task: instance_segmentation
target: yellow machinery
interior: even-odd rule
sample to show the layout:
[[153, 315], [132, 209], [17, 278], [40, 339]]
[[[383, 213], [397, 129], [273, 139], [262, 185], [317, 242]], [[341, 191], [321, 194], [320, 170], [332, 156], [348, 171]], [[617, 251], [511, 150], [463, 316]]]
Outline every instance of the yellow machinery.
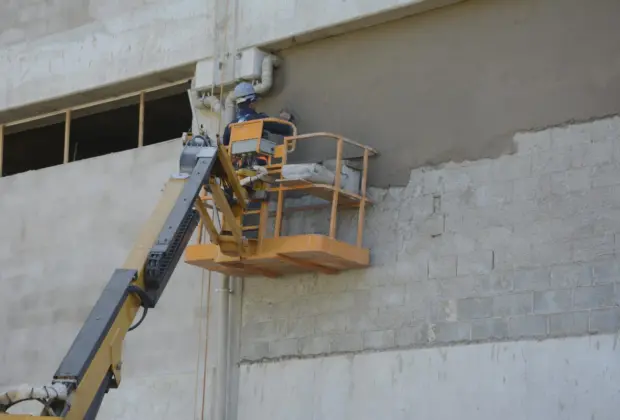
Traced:
[[[273, 237], [267, 237], [269, 215], [268, 202], [262, 199], [259, 209], [247, 209], [243, 214], [223, 213], [223, 229], [233, 231], [234, 245], [222, 246], [222, 238], [214, 230], [212, 221], [206, 220], [211, 244], [188, 245], [185, 261], [189, 264], [230, 275], [241, 276], [257, 275], [275, 277], [293, 273], [313, 271], [332, 274], [345, 270], [369, 266], [369, 250], [362, 247], [362, 239], [366, 205], [370, 202], [366, 194], [367, 177], [369, 158], [377, 153], [374, 149], [334, 134], [324, 132], [298, 135], [294, 125], [286, 121], [273, 118], [232, 124], [229, 151], [233, 158], [240, 154], [247, 153], [262, 157], [268, 172], [271, 176], [277, 178], [268, 191], [277, 195]], [[334, 141], [336, 152], [335, 181], [333, 185], [317, 184], [308, 181], [281, 179], [282, 168], [287, 162], [287, 154], [295, 150], [297, 142], [314, 140], [324, 138]], [[329, 236], [311, 234], [291, 236], [281, 236], [286, 191], [294, 191], [320, 198], [328, 202], [331, 208]], [[345, 191], [341, 187], [341, 171], [344, 143], [360, 149], [363, 162], [360, 195]], [[354, 245], [336, 239], [338, 208], [358, 208], [357, 240]], [[276, 122], [293, 126], [293, 135], [284, 138], [284, 145], [275, 145], [262, 137], [264, 122]], [[242, 215], [259, 214], [259, 224], [255, 226], [242, 226]], [[251, 228], [259, 232], [256, 239], [243, 238], [243, 232]], [[219, 209], [222, 198], [212, 194], [204, 198], [207, 202], [212, 201]]]
[[[206, 136], [196, 136], [185, 143], [180, 160], [180, 172], [171, 177], [156, 208], [147, 222], [123, 266], [115, 271], [60, 365], [49, 385], [21, 388], [0, 394], [0, 420], [34, 420], [38, 418], [89, 420], [95, 419], [106, 392], [120, 385], [122, 366], [122, 344], [126, 334], [141, 324], [150, 308], [155, 307], [184, 251], [189, 264], [232, 275], [263, 275], [273, 277], [294, 272], [318, 271], [331, 274], [348, 269], [369, 266], [369, 251], [361, 247], [365, 207], [369, 202], [366, 196], [366, 181], [369, 157], [375, 154], [374, 150], [336, 135], [320, 133], [299, 136], [293, 126], [294, 136], [284, 138], [284, 144], [276, 145], [263, 137], [263, 120], [291, 124], [284, 120], [266, 119], [234, 124], [231, 133], [231, 143], [228, 148], [215, 144]], [[297, 142], [325, 136], [336, 141], [337, 165], [334, 185], [325, 185], [281, 179], [281, 171], [287, 160], [287, 154], [295, 149]], [[295, 190], [326, 199], [330, 202], [331, 214], [329, 235], [281, 236], [285, 192]], [[259, 187], [277, 195], [273, 237], [267, 237], [268, 207], [266, 200], [258, 201], [258, 210], [251, 210], [257, 190], [242, 186], [243, 178], [254, 173], [251, 168], [235, 166], [239, 159], [262, 160], [270, 178]], [[340, 189], [343, 143], [349, 143], [363, 150], [363, 165], [360, 196]], [[336, 240], [337, 212], [340, 207], [353, 207], [359, 209], [356, 245]], [[7, 413], [13, 405], [30, 400], [40, 401], [43, 408], [38, 416], [20, 415]], [[212, 243], [187, 245], [199, 222], [209, 234]], [[254, 214], [259, 216], [259, 225], [254, 227], [243, 226], [243, 217]], [[209, 211], [209, 206], [214, 214], [223, 214], [222, 230], [217, 230]], [[131, 325], [142, 306], [142, 316], [136, 324]], [[253, 228], [257, 234], [255, 238], [246, 237]]]

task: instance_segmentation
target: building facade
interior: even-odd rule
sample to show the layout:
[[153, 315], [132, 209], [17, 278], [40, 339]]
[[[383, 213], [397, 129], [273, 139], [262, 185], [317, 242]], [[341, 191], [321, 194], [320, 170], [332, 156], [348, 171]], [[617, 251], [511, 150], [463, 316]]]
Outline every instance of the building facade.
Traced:
[[[273, 114], [286, 107], [298, 116], [300, 131], [333, 131], [377, 148], [381, 155], [373, 161], [370, 182], [374, 205], [368, 209], [364, 244], [371, 249], [372, 268], [335, 275], [307, 275], [280, 279], [248, 278], [222, 284], [222, 277], [180, 263], [160, 304], [125, 342], [123, 383], [105, 398], [100, 418], [288, 419], [467, 418], [613, 419], [620, 408], [617, 334], [620, 327], [620, 95], [620, 3], [610, 0], [437, 1], [433, 0], [347, 1], [154, 0], [117, 2], [89, 0], [70, 7], [63, 2], [6, 2], [0, 21], [0, 119], [3, 129], [3, 176], [0, 180], [0, 270], [1, 362], [0, 388], [49, 380], [113, 270], [123, 261], [169, 174], [176, 168], [180, 142], [176, 137], [202, 116], [210, 133], [223, 129], [221, 113], [191, 109], [187, 88], [217, 95], [209, 85], [234, 80], [237, 53], [256, 47], [281, 59], [261, 107]], [[287, 231], [325, 232], [325, 215], [318, 211], [285, 219]], [[356, 219], [343, 213], [338, 232], [343, 239], [355, 234]], [[306, 153], [318, 160], [325, 149], [319, 145]]]

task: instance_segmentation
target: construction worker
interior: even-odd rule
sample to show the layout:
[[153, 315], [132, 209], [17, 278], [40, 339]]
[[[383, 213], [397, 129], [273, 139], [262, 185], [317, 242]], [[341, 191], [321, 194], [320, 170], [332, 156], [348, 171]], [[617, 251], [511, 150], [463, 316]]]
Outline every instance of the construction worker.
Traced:
[[[267, 157], [259, 155], [254, 157], [252, 163], [246, 162], [242, 159], [235, 164], [237, 174], [243, 176], [241, 183], [248, 191], [253, 199], [248, 204], [248, 210], [260, 210], [260, 203], [255, 200], [260, 197], [266, 198], [266, 193], [263, 182], [268, 176], [267, 170], [263, 166], [267, 164]], [[236, 117], [226, 126], [222, 141], [225, 146], [229, 145], [231, 132], [230, 125], [235, 123], [259, 119], [270, 118], [267, 114], [256, 112], [256, 103], [258, 98], [252, 84], [244, 81], [235, 87], [234, 92], [236, 107]], [[286, 124], [268, 121], [263, 124], [263, 137], [267, 137], [269, 132], [277, 135], [288, 136], [293, 134], [292, 126]], [[242, 226], [249, 226], [258, 225], [258, 215], [245, 215], [242, 219]], [[244, 230], [244, 237], [251, 239], [256, 239], [258, 234], [257, 230]], [[293, 122], [292, 114], [282, 110], [280, 118]], [[230, 202], [234, 201], [231, 190], [225, 190]], [[260, 191], [255, 190], [256, 185], [260, 186]]]
[[[223, 137], [223, 144], [228, 147], [230, 140], [230, 124], [258, 119], [270, 118], [267, 114], [257, 112], [255, 108], [257, 99], [258, 99], [252, 84], [247, 82], [242, 82], [235, 87], [234, 91], [234, 95], [236, 99], [236, 117], [225, 129]], [[263, 127], [265, 131], [278, 135], [287, 136], [292, 135], [292, 127], [286, 124], [274, 122], [265, 122]], [[293, 122], [293, 116], [285, 111], [281, 111], [280, 118]]]

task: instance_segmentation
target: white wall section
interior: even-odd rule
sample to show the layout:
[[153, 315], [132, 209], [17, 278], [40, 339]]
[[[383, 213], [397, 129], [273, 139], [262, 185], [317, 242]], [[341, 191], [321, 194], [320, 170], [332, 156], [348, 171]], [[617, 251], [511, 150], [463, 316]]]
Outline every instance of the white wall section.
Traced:
[[[372, 0], [307, 0], [294, 1], [286, 0], [271, 0], [267, 2], [259, 2], [252, 0], [238, 0], [240, 29], [238, 35], [240, 47], [259, 46], [310, 33], [315, 31], [349, 23], [353, 21], [361, 22], [373, 16], [391, 12], [400, 9], [409, 9], [407, 14], [420, 13], [434, 8], [456, 3], [463, 0], [384, 0], [380, 1]], [[372, 23], [381, 22], [380, 18]], [[330, 34], [338, 33], [337, 29]]]
[[496, 420], [584, 420], [615, 420], [620, 409], [618, 386], [620, 379], [620, 349], [615, 335], [541, 341], [527, 341], [373, 353], [302, 360], [292, 360], [241, 367], [239, 420], [269, 419], [274, 420], [373, 420], [382, 419], [397, 420], [420, 419], [446, 420], [463, 419]]

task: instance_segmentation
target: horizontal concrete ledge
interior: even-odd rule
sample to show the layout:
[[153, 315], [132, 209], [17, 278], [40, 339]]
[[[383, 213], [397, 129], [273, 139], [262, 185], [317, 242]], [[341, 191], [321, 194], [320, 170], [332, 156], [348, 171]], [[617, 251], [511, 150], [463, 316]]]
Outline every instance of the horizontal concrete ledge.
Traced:
[[[194, 74], [194, 63], [174, 68], [161, 73], [149, 74], [111, 84], [102, 85], [94, 89], [77, 92], [64, 96], [49, 99], [43, 102], [30, 103], [16, 108], [0, 111], [0, 124], [6, 123], [60, 111], [73, 107], [121, 96], [169, 83], [192, 78]], [[47, 118], [43, 120], [36, 120], [23, 124], [6, 128], [5, 134], [31, 129], [64, 121], [64, 115]], [[78, 114], [74, 113], [73, 117], [84, 116], [94, 112], [101, 112], [110, 109], [131, 104], [131, 101], [123, 100], [122, 103], [111, 103], [106, 106], [98, 106], [89, 110], [87, 109]], [[166, 95], [178, 93], [187, 89], [184, 85], [180, 88], [167, 89], [161, 92]], [[135, 103], [139, 102], [136, 95]]]
[[274, 52], [302, 44], [344, 34], [350, 32], [374, 26], [448, 6], [465, 1], [466, 0], [415, 0], [413, 1], [400, 1], [397, 5], [381, 9], [379, 12], [356, 16], [341, 21], [333, 24], [318, 26], [308, 30], [289, 34], [280, 38], [244, 44], [244, 48], [256, 46]]
[[486, 344], [496, 344], [522, 342], [540, 342], [558, 340], [572, 338], [597, 337], [608, 335], [604, 333], [584, 333], [586, 334], [559, 335], [540, 337], [524, 337], [517, 340], [508, 338], [504, 339], [469, 340], [463, 341], [457, 341], [446, 343], [429, 343], [425, 345], [418, 344], [403, 346], [395, 346], [387, 348], [365, 349], [354, 351], [338, 351], [322, 353], [302, 355], [286, 355], [278, 357], [265, 357], [258, 359], [243, 359], [236, 364], [240, 366], [249, 366], [259, 364], [270, 364], [279, 363], [284, 361], [317, 359], [333, 357], [365, 355], [369, 354], [391, 352], [395, 352], [420, 349], [437, 349], [468, 346], [474, 346]]
[[[332, 17], [326, 17], [324, 22], [317, 26], [307, 24], [303, 7], [296, 7], [291, 19], [299, 25], [289, 33], [281, 30], [273, 35], [273, 39], [263, 35], [263, 32], [269, 32], [274, 22], [264, 23], [264, 30], [259, 31], [254, 28], [255, 36], [241, 43], [242, 47], [238, 48], [236, 54], [249, 54], [257, 49], [264, 53], [276, 53], [284, 49], [330, 37], [336, 36], [429, 11], [457, 3], [464, 0], [413, 0], [407, 1], [397, 0], [395, 4], [382, 5], [372, 12]], [[229, 87], [241, 78], [245, 78], [245, 74], [233, 76], [231, 69], [235, 68], [239, 71], [239, 64], [233, 65], [229, 60], [222, 70], [216, 70], [215, 57], [209, 57], [196, 63], [195, 82], [194, 88], [201, 92], [213, 88], [213, 82], [217, 80], [217, 85]], [[217, 60], [224, 60], [220, 56]], [[286, 26], [286, 21], [281, 23]], [[328, 3], [330, 0], [322, 0]]]

